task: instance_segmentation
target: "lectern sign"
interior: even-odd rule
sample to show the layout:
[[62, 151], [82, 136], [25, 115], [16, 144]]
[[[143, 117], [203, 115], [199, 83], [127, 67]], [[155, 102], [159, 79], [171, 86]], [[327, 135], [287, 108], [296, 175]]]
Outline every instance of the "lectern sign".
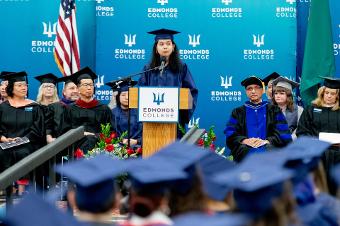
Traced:
[[139, 87], [139, 121], [146, 122], [178, 122], [179, 97], [179, 89], [177, 88], [168, 87], [164, 88], [160, 87]]

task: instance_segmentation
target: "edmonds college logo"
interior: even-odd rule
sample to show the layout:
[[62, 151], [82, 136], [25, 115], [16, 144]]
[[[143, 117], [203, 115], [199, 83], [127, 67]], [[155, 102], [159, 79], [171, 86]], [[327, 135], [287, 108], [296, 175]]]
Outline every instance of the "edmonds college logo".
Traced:
[[161, 93], [157, 93], [157, 96], [156, 93], [153, 93], [153, 103], [157, 103], [155, 104], [160, 105], [162, 103], [164, 103], [164, 99], [165, 93], [159, 94]]
[[199, 128], [199, 123], [200, 119], [199, 116], [196, 120], [194, 117], [192, 117], [189, 122], [188, 125], [188, 127], [189, 129], [195, 126], [198, 126]]
[[[94, 0], [97, 2], [96, 9], [96, 16], [99, 17], [110, 17], [114, 16], [114, 7], [112, 6], [107, 6], [100, 3], [104, 3], [105, 0]], [[109, 4], [108, 2], [107, 4]]]
[[153, 7], [147, 8], [147, 16], [148, 18], [163, 19], [171, 19], [178, 18], [178, 8], [174, 7], [166, 7], [167, 4], [169, 4], [169, 0], [153, 0], [158, 4], [157, 7]]
[[[218, 0], [220, 3], [221, 7], [211, 8], [211, 17], [214, 18], [221, 18], [225, 19], [232, 18], [240, 18], [242, 17], [243, 9], [239, 7], [231, 7], [233, 0]], [[225, 7], [222, 7], [223, 6]]]
[[266, 38], [265, 34], [252, 34], [252, 48], [246, 49], [243, 50], [243, 59], [246, 60], [274, 60], [274, 49], [266, 49], [264, 48], [265, 44], [265, 38]]
[[126, 48], [118, 48], [114, 50], [114, 55], [115, 59], [137, 60], [141, 60], [145, 59], [145, 49], [131, 48], [137, 45], [137, 34], [125, 34], [123, 35], [124, 39], [123, 38], [125, 47], [128, 47]]
[[221, 87], [224, 87], [226, 89], [232, 86], [232, 78], [234, 77], [230, 76], [229, 75], [229, 79], [228, 76], [222, 77], [224, 76], [220, 76], [221, 80]]
[[131, 46], [136, 45], [136, 34], [131, 35], [133, 34], [126, 35], [128, 34], [124, 34], [125, 40], [124, 44], [130, 46], [128, 47], [133, 47]]
[[241, 96], [242, 94], [240, 90], [230, 90], [228, 89], [232, 87], [232, 80], [233, 76], [224, 76], [220, 75], [220, 82], [219, 86], [224, 88], [225, 89], [212, 90], [211, 93], [211, 101], [214, 102], [240, 102], [241, 100]]
[[282, 5], [277, 6], [275, 12], [275, 16], [279, 18], [296, 18], [296, 4], [295, 6], [296, 0], [282, 0]]
[[31, 52], [34, 53], [52, 53], [53, 51], [54, 46], [55, 36], [57, 32], [57, 22], [53, 23], [49, 21], [50, 22], [42, 22], [42, 36], [40, 40], [32, 40], [31, 47]]
[[180, 58], [186, 60], [209, 60], [209, 49], [206, 49], [198, 48], [201, 44], [200, 40], [201, 38], [201, 34], [188, 34], [188, 44], [189, 48], [185, 49], [181, 49], [179, 50]]
[[98, 75], [98, 77], [94, 85], [97, 89], [95, 91], [95, 96], [97, 100], [104, 101], [110, 101], [110, 100], [112, 96], [113, 92], [110, 88], [110, 90], [104, 90], [100, 89], [105, 83], [105, 76], [103, 75]]

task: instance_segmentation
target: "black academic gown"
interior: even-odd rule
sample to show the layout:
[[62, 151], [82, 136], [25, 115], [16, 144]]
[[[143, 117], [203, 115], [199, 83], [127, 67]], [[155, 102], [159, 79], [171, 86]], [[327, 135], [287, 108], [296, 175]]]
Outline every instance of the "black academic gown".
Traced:
[[55, 138], [60, 137], [58, 136], [62, 135], [61, 131], [59, 131], [59, 129], [61, 126], [60, 122], [61, 123], [63, 115], [66, 110], [67, 105], [60, 101], [61, 102], [56, 102], [51, 104], [47, 106], [48, 110], [49, 120], [46, 124], [50, 127], [47, 128], [47, 134], [50, 135]]
[[[113, 131], [117, 132], [118, 136], [121, 136], [124, 132], [128, 130], [128, 111], [124, 110], [120, 107], [117, 107], [112, 110], [112, 121]], [[142, 123], [138, 121], [138, 113], [137, 109], [130, 109], [130, 138], [135, 139], [138, 141], [137, 145], [140, 145], [142, 140]]]
[[[81, 100], [77, 100], [74, 104], [69, 105], [66, 109], [65, 113], [63, 117], [62, 130], [64, 133], [70, 129], [78, 128], [80, 126], [84, 126], [85, 132], [89, 132], [98, 135], [101, 131], [101, 124], [111, 123], [112, 114], [111, 111], [107, 105], [102, 104], [98, 101], [94, 100], [89, 103], [87, 103]], [[78, 147], [87, 154], [87, 151], [93, 149], [98, 140], [97, 136], [88, 135], [83, 138], [79, 141], [77, 143], [76, 147]]]
[[[289, 143], [292, 139], [286, 120], [282, 112], [278, 107], [268, 103], [269, 102], [263, 101], [259, 106], [252, 104], [248, 101], [246, 104], [233, 110], [231, 116], [224, 132], [226, 136], [226, 144], [231, 151], [235, 161], [239, 162], [250, 152], [262, 152], [275, 147], [283, 147]], [[257, 150], [241, 143], [243, 140], [252, 137], [258, 137], [269, 141], [270, 145], [258, 148]], [[265, 107], [261, 114], [253, 118], [249, 118], [249, 114], [247, 117], [247, 107], [249, 110], [249, 106], [255, 107], [255, 113], [260, 109], [256, 107]], [[252, 123], [251, 128], [248, 130], [247, 121]], [[250, 133], [254, 134], [258, 133], [258, 136], [249, 136]]]
[[[340, 110], [333, 111], [328, 107], [319, 107], [309, 106], [305, 108], [300, 118], [296, 134], [298, 136], [308, 136], [319, 137], [319, 133], [322, 132], [336, 133], [340, 133]], [[335, 164], [340, 163], [340, 148], [335, 146], [331, 146], [325, 153], [323, 156], [323, 160], [325, 167], [331, 192], [333, 195], [335, 192], [335, 185], [332, 181], [330, 177], [330, 170]]]
[[[160, 76], [160, 71], [156, 70], [144, 73], [140, 78], [138, 82], [138, 86], [154, 86], [158, 87], [163, 86], [167, 87], [169, 86], [183, 88], [189, 88], [193, 99], [193, 105], [192, 109], [188, 111], [182, 109], [179, 114], [179, 123], [182, 125], [187, 124], [192, 116], [195, 110], [197, 103], [198, 94], [198, 90], [196, 86], [192, 76], [186, 64], [182, 64], [180, 71], [181, 72], [175, 73], [170, 70], [168, 66], [164, 69], [162, 76]], [[142, 70], [147, 70], [151, 68], [147, 64]]]
[[42, 107], [38, 104], [34, 102], [22, 107], [12, 107], [7, 100], [0, 105], [0, 136], [4, 136], [8, 138], [22, 137], [26, 136], [30, 141], [29, 143], [14, 147], [4, 150], [0, 150], [0, 172], [6, 169], [31, 153], [42, 147], [44, 144], [40, 141], [45, 140], [45, 134], [44, 113]]

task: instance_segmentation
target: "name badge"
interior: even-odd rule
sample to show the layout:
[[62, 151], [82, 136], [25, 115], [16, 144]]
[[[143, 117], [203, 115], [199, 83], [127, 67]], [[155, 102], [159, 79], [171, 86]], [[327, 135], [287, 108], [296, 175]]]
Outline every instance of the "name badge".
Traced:
[[30, 112], [32, 112], [33, 108], [34, 107], [25, 107], [25, 111]]
[[316, 108], [315, 109], [314, 107], [313, 112], [317, 113], [321, 113], [322, 111], [322, 109]]

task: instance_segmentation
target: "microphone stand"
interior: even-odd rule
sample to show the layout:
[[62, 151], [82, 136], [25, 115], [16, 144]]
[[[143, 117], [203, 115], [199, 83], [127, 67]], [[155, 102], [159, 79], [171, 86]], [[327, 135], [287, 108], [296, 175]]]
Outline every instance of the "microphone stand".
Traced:
[[[128, 91], [132, 86], [132, 78], [135, 76], [148, 72], [162, 69], [162, 66], [158, 66], [156, 67], [139, 72], [123, 77], [122, 78], [115, 81], [113, 83], [119, 84], [124, 81], [127, 81], [128, 85]], [[130, 113], [130, 106], [129, 108], [130, 100], [130, 93], [128, 96], [128, 131], [128, 139], [127, 148], [130, 148], [130, 138], [131, 134], [130, 127], [131, 121], [130, 123], [131, 118]]]

